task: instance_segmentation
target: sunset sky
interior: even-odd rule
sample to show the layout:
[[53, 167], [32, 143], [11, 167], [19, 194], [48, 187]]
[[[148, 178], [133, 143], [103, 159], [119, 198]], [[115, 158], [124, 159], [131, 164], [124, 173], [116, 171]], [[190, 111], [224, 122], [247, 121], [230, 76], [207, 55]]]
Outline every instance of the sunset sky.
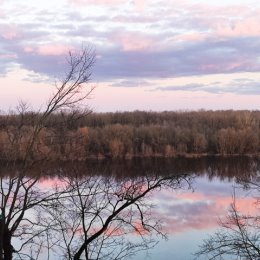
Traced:
[[25, 100], [35, 108], [41, 107], [54, 89], [53, 85], [55, 77], [60, 77], [65, 70], [64, 61], [68, 51], [80, 49], [82, 45], [96, 49], [97, 59], [93, 72], [91, 84], [96, 87], [91, 100], [86, 101], [96, 111], [153, 110], [157, 111], [168, 110], [227, 109], [260, 109], [260, 2], [248, 0], [188, 0], [184, 1], [170, 0], [53, 0], [0, 0], [0, 73], [1, 95], [0, 109], [7, 110], [16, 106], [19, 100]]

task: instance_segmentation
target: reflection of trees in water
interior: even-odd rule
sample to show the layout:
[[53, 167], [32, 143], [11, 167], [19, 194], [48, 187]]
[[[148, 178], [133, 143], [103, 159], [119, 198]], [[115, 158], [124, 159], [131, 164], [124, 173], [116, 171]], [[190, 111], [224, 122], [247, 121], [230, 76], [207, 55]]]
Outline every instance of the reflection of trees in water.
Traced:
[[24, 242], [15, 250], [21, 251], [23, 248], [33, 237], [38, 235], [38, 233], [35, 233], [34, 227], [35, 223], [29, 218], [27, 212], [29, 212], [35, 207], [43, 202], [43, 200], [47, 200], [50, 196], [50, 195], [40, 190], [36, 186], [38, 179], [36, 178], [26, 177], [19, 174], [15, 177], [8, 177], [0, 179], [0, 201], [1, 209], [0, 232], [0, 259], [7, 260], [11, 260], [14, 250], [12, 244], [12, 238], [16, 237], [20, 238]]
[[[37, 184], [38, 178], [17, 176], [1, 179], [1, 192], [3, 218], [2, 227], [6, 227], [10, 232], [10, 238], [21, 241], [15, 247], [16, 253], [25, 259], [25, 256], [42, 259], [52, 259], [53, 255], [67, 259], [121, 259], [132, 255], [138, 251], [150, 248], [156, 244], [153, 235], [164, 235], [161, 230], [161, 222], [151, 214], [151, 204], [148, 199], [149, 195], [154, 191], [163, 188], [179, 189], [190, 182], [190, 178], [184, 175], [168, 176], [147, 175], [147, 176], [121, 178], [107, 177], [99, 175], [88, 175], [84, 178], [77, 167], [62, 170], [63, 173], [68, 175], [68, 170], [73, 177], [65, 177], [58, 179], [56, 187], [52, 189], [44, 187], [45, 191], [41, 190]], [[4, 254], [3, 259], [12, 259], [12, 252], [7, 258], [7, 251], [3, 245], [8, 242], [9, 248], [12, 248], [12, 240], [8, 241], [2, 232], [1, 241], [1, 247]], [[18, 192], [17, 185], [21, 186]]]
[[231, 206], [227, 216], [225, 220], [220, 223], [221, 227], [217, 232], [204, 241], [200, 248], [199, 252], [197, 252], [197, 256], [206, 255], [210, 259], [229, 259], [252, 260], [256, 260], [260, 259], [260, 231], [259, 214], [254, 216], [250, 215], [245, 215], [240, 213], [234, 200]]
[[[149, 200], [149, 195], [155, 190], [167, 187], [178, 189], [183, 185], [184, 177], [198, 175], [208, 175], [209, 179], [215, 177], [232, 179], [236, 178], [237, 181], [251, 181], [256, 179], [258, 172], [259, 164], [258, 160], [235, 158], [214, 159], [210, 158], [203, 159], [147, 160], [121, 161], [93, 161], [74, 163], [57, 163], [32, 166], [26, 176], [22, 175], [16, 167], [1, 167], [1, 174], [7, 177], [1, 179], [1, 208], [2, 212], [0, 246], [5, 251], [12, 251], [12, 243], [6, 239], [6, 229], [14, 241], [21, 240], [14, 248], [21, 255], [26, 254], [35, 258], [39, 252], [45, 252], [44, 258], [51, 259], [54, 250], [57, 255], [62, 255], [67, 259], [77, 259], [81, 258], [90, 259], [119, 259], [123, 256], [129, 256], [140, 250], [147, 249], [155, 244], [154, 234], [162, 234], [159, 223], [151, 214]], [[64, 182], [58, 182], [56, 189], [49, 191], [49, 187], [42, 189], [37, 185], [43, 176], [56, 177]], [[7, 257], [2, 255], [2, 259], [12, 259], [13, 251]]]
[[206, 255], [207, 259], [217, 259], [221, 260], [229, 259], [252, 260], [256, 260], [260, 259], [260, 210], [259, 206], [260, 192], [260, 188], [259, 171], [257, 171], [255, 175], [245, 179], [240, 179], [242, 187], [247, 189], [250, 196], [256, 198], [254, 205], [254, 212], [249, 213], [240, 211], [235, 192], [234, 190], [233, 200], [228, 211], [226, 218], [220, 221], [220, 227], [215, 233], [203, 241], [199, 251], [196, 254], [198, 258], [203, 255]]
[[178, 189], [184, 185], [184, 176], [172, 177], [147, 176], [136, 178], [128, 178], [120, 180], [98, 176], [89, 176], [84, 178], [76, 178], [68, 179], [62, 184], [65, 186], [57, 188], [61, 192], [66, 191], [66, 198], [56, 198], [52, 203], [50, 208], [48, 204], [44, 217], [47, 223], [50, 223], [55, 227], [50, 229], [55, 233], [52, 243], [57, 245], [59, 249], [61, 249], [65, 259], [78, 259], [85, 257], [84, 259], [120, 259], [131, 256], [138, 251], [150, 248], [155, 245], [156, 242], [151, 235], [158, 234], [162, 236], [160, 220], [151, 215], [151, 205], [148, 201], [149, 195], [155, 190], [167, 187]]
[[[242, 157], [206, 157], [204, 158], [169, 158], [171, 159], [160, 158], [142, 159], [138, 158], [131, 160], [89, 160], [82, 162], [44, 162], [44, 164], [38, 163], [31, 167], [27, 174], [29, 176], [36, 177], [71, 176], [74, 168], [77, 167], [78, 173], [82, 176], [97, 174], [104, 176], [115, 176], [119, 178], [130, 177], [136, 177], [153, 173], [162, 176], [185, 174], [195, 174], [198, 176], [204, 176], [211, 180], [216, 177], [223, 181], [224, 179], [231, 180], [235, 179], [238, 182], [245, 180], [256, 178], [257, 174], [260, 169], [260, 162], [258, 158]], [[6, 167], [2, 163], [0, 170], [1, 176], [16, 176], [19, 166], [17, 163], [14, 167]]]

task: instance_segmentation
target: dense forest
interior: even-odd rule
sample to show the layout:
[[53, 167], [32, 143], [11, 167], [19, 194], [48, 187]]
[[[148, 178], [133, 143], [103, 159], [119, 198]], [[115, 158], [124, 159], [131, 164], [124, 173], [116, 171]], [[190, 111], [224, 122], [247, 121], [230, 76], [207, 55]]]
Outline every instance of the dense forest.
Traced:
[[[226, 111], [167, 112], [145, 112], [141, 111], [108, 113], [82, 113], [77, 111], [68, 113], [62, 112], [54, 114], [46, 121], [30, 155], [34, 159], [65, 160], [83, 160], [87, 158], [117, 158], [195, 156], [206, 155], [255, 155], [259, 153], [260, 129], [260, 111], [237, 111], [230, 110]], [[39, 114], [31, 112], [24, 113], [2, 114], [0, 118], [0, 159], [19, 160], [24, 155], [33, 126], [39, 118]]]

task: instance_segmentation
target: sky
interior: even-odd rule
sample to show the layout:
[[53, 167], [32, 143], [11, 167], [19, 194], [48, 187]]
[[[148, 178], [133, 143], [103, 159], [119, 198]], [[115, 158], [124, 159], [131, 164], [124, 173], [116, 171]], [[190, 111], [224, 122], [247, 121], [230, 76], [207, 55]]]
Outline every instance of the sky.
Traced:
[[42, 108], [55, 89], [54, 84], [56, 79], [62, 77], [66, 68], [65, 61], [69, 51], [78, 51], [84, 46], [96, 50], [96, 62], [93, 68], [90, 85], [95, 86], [92, 96], [86, 102], [95, 112], [145, 110], [162, 111], [166, 110], [233, 109], [260, 110], [260, 2], [253, 0], [182, 0], [72, 0], [0, 0], [0, 109], [4, 111], [15, 108], [20, 100], [27, 102], [34, 108]]

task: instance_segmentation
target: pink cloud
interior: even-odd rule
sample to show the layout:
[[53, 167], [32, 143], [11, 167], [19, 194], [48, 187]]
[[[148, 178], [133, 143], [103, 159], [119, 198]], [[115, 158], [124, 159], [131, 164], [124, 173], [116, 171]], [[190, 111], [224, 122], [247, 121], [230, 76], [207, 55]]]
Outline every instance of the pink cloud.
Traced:
[[0, 28], [0, 33], [3, 38], [7, 40], [13, 40], [19, 38], [20, 38], [21, 34], [17, 28], [16, 26], [8, 25], [9, 26], [4, 26]]
[[219, 69], [220, 65], [219, 64], [215, 64], [211, 63], [212, 64], [208, 63], [210, 64], [202, 64], [200, 67], [201, 70], [206, 72], [210, 71], [214, 71]]
[[38, 51], [39, 54], [42, 55], [54, 55], [54, 56], [58, 55], [62, 55], [68, 53], [69, 49], [70, 51], [72, 47], [65, 45], [59, 44], [55, 45], [49, 44], [47, 45], [45, 45], [39, 46]]
[[150, 16], [144, 16], [137, 14], [136, 14], [132, 16], [119, 15], [112, 17], [112, 21], [118, 23], [118, 22], [121, 23], [135, 24], [136, 23], [149, 23], [149, 24], [157, 22], [157, 21], [156, 17]]
[[[244, 5], [240, 4], [234, 5], [217, 6], [208, 4], [192, 4], [189, 2], [181, 4], [172, 6], [168, 5], [169, 8], [167, 12], [168, 15], [171, 15], [171, 12], [176, 11], [181, 12], [185, 12], [184, 19], [185, 17], [185, 21], [193, 21], [194, 26], [195, 30], [200, 29], [204, 28], [203, 33], [205, 35], [212, 38], [219, 37], [223, 37], [256, 36], [260, 36], [260, 26], [259, 28], [260, 21], [259, 8], [252, 9], [249, 5]], [[196, 25], [198, 25], [197, 29], [195, 28]], [[191, 40], [193, 40], [191, 36]]]
[[25, 47], [23, 48], [25, 49], [23, 49], [25, 53], [31, 53], [35, 52], [35, 49], [33, 47], [27, 46]]
[[16, 38], [17, 38], [18, 35], [16, 31], [7, 31], [9, 32], [5, 32], [2, 34], [3, 38], [10, 40], [12, 40]]
[[56, 56], [63, 55], [68, 53], [68, 51], [73, 50], [73, 47], [68, 45], [58, 44], [44, 44], [46, 45], [35, 46], [37, 47], [28, 46], [24, 47], [24, 51], [27, 53], [35, 53], [39, 55], [46, 56]]
[[152, 38], [145, 35], [134, 33], [129, 33], [125, 34], [118, 34], [111, 37], [111, 38], [115, 43], [119, 43], [121, 47], [124, 51], [144, 50], [146, 50], [150, 48], [154, 45], [154, 41]]
[[259, 25], [260, 23], [260, 19], [258, 18], [250, 18], [248, 19], [236, 22], [232, 27], [230, 26], [221, 26], [217, 27], [217, 32], [219, 35], [228, 36], [253, 36], [259, 36], [260, 34], [260, 29]]
[[71, 0], [69, 1], [75, 4], [80, 4], [80, 5], [84, 4], [99, 5], [116, 5], [124, 3], [124, 1], [120, 0]]
[[205, 40], [206, 38], [206, 37], [205, 33], [185, 33], [187, 34], [180, 35], [174, 38], [174, 41], [178, 41], [191, 42], [189, 41], [194, 42], [200, 42]]
[[232, 70], [240, 67], [246, 64], [244, 63], [246, 62], [232, 62], [229, 64], [227, 64], [227, 70]]
[[188, 10], [192, 13], [199, 14], [204, 17], [210, 18], [219, 17], [223, 18], [224, 17], [239, 17], [248, 15], [249, 12], [251, 12], [251, 8], [249, 6], [245, 5], [238, 5], [240, 4], [234, 5], [229, 5], [219, 6], [207, 4], [187, 4], [187, 3], [182, 7]]
[[135, 11], [140, 12], [144, 12], [144, 11], [146, 7], [147, 1], [145, 0], [133, 0], [133, 3]]
[[17, 55], [15, 54], [0, 54], [0, 59], [16, 59], [17, 57]]
[[232, 61], [232, 60], [230, 61], [223, 62], [217, 63], [209, 63], [207, 64], [208, 61], [202, 61], [200, 66], [199, 67], [201, 71], [206, 72], [223, 71], [227, 72], [231, 71], [244, 67], [244, 68], [253, 66], [253, 64], [249, 64], [249, 62], [247, 61], [238, 60]]

